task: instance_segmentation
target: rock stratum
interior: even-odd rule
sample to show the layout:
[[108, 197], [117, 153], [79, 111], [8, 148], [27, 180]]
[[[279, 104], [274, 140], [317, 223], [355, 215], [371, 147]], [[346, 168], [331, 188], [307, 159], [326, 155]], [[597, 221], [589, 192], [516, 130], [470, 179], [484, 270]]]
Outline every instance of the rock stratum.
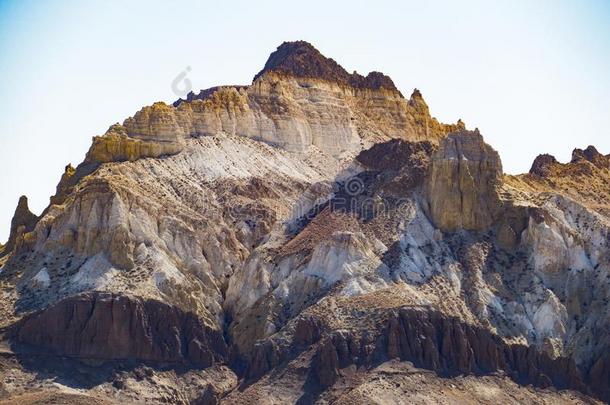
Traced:
[[82, 164], [67, 167], [47, 208], [38, 216], [29, 211], [26, 197], [20, 198], [7, 240], [0, 252], [0, 397], [8, 403], [302, 403], [596, 403], [610, 400], [610, 157], [591, 147], [575, 150], [571, 162], [562, 164], [550, 155], [539, 155], [526, 175], [504, 175], [500, 157], [477, 130], [468, 130], [463, 122], [444, 124], [434, 119], [418, 89], [407, 100], [386, 75], [350, 73], [304, 41], [282, 43], [248, 86], [218, 86], [170, 103], [156, 102], [95, 138]]

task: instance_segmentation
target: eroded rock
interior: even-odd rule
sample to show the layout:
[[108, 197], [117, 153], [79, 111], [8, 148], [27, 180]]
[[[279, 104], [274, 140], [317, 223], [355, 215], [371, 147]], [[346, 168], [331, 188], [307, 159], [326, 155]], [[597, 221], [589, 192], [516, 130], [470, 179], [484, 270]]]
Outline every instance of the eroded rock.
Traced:
[[227, 359], [227, 348], [221, 332], [204, 324], [195, 314], [187, 313], [162, 302], [106, 293], [91, 292], [65, 299], [50, 307], [26, 317], [13, 328], [14, 338], [16, 342], [51, 351], [56, 354], [86, 360], [114, 360], [129, 359], [158, 362], [185, 362], [207, 367]]
[[33, 230], [39, 219], [39, 217], [34, 214], [29, 210], [27, 196], [21, 196], [19, 200], [12, 219], [11, 222], [11, 226], [9, 238], [3, 250], [0, 250], [0, 256], [6, 254], [11, 253], [16, 246], [23, 242], [24, 235]]
[[547, 154], [542, 154], [537, 156], [532, 165], [529, 172], [531, 174], [537, 175], [541, 177], [545, 177], [549, 175], [551, 171], [552, 166], [558, 163], [558, 162], [554, 156]]
[[484, 230], [490, 227], [496, 217], [500, 204], [497, 189], [501, 182], [502, 168], [498, 153], [486, 144], [478, 131], [464, 131], [449, 134], [441, 143], [438, 151], [433, 155], [428, 187], [428, 196], [431, 217], [434, 223], [443, 231], [455, 231], [460, 229], [471, 230]]

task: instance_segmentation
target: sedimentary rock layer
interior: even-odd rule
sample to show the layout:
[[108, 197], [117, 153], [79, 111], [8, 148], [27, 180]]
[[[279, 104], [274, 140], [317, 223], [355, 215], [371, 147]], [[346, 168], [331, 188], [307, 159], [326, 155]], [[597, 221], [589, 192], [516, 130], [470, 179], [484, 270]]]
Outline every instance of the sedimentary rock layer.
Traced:
[[460, 319], [448, 317], [434, 311], [407, 307], [385, 314], [384, 320], [372, 330], [329, 330], [327, 325], [315, 318], [305, 318], [298, 320], [289, 344], [284, 339], [270, 340], [255, 346], [247, 375], [251, 379], [257, 379], [269, 371], [313, 346], [315, 353], [312, 366], [312, 374], [323, 387], [332, 386], [342, 374], [342, 370], [351, 365], [368, 367], [395, 358], [412, 362], [415, 366], [436, 371], [439, 375], [452, 376], [463, 374], [485, 374], [502, 371], [519, 383], [545, 387], [570, 388], [607, 397], [610, 384], [607, 378], [607, 365], [603, 361], [587, 375], [583, 376], [572, 359], [563, 357], [553, 358], [533, 347], [517, 344], [507, 344], [498, 336], [485, 329], [467, 324]]
[[460, 229], [471, 230], [483, 230], [488, 228], [493, 222], [499, 207], [499, 198], [496, 190], [500, 184], [502, 173], [501, 161], [497, 152], [484, 142], [482, 137], [478, 131], [469, 132], [463, 131], [450, 134], [442, 140], [439, 149], [433, 156], [428, 188], [428, 196], [430, 204], [430, 213], [435, 224], [443, 231], [455, 231]]
[[59, 355], [82, 359], [107, 360], [133, 359], [142, 361], [191, 363], [200, 366], [207, 367], [227, 359], [227, 348], [222, 335], [222, 331], [212, 329], [204, 325], [196, 315], [188, 313], [158, 301], [105, 293], [92, 292], [64, 299], [51, 307], [26, 317], [13, 328], [15, 342], [31, 345]]

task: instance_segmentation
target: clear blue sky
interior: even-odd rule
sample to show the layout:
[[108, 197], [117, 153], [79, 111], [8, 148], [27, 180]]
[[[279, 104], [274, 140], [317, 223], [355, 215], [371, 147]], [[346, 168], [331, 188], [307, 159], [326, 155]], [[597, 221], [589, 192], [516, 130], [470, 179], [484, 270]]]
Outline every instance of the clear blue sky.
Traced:
[[189, 77], [195, 89], [221, 84], [248, 84], [269, 55], [284, 40], [305, 39], [350, 71], [379, 70], [391, 76], [406, 96], [415, 86], [421, 90], [435, 117], [451, 123], [462, 117], [470, 128], [479, 127], [488, 142], [500, 152], [507, 173], [526, 172], [537, 153], [549, 152], [566, 162], [573, 148], [594, 144], [604, 153], [610, 153], [610, 1], [421, 1], [264, 1], [50, 1], [0, 1], [0, 240], [7, 239], [10, 220], [19, 196], [26, 193], [35, 212], [39, 214], [48, 203], [65, 165], [82, 161], [92, 137], [157, 100], [173, 102], [172, 80], [189, 65]]

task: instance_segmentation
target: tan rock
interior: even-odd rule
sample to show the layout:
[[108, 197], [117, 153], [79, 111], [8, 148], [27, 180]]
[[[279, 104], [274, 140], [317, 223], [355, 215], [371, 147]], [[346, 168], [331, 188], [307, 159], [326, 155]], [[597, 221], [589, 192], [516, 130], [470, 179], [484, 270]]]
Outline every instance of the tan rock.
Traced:
[[21, 196], [12, 219], [10, 232], [8, 241], [4, 247], [4, 249], [0, 249], [0, 255], [7, 254], [11, 252], [19, 244], [18, 241], [23, 240], [24, 234], [32, 231], [37, 223], [39, 218], [29, 210], [27, 196]]
[[498, 153], [485, 143], [478, 130], [472, 131], [463, 130], [448, 135], [441, 143], [439, 149], [433, 156], [428, 187], [428, 196], [432, 220], [442, 231], [455, 231], [460, 229], [471, 230], [483, 230], [489, 227], [492, 223], [499, 207], [499, 197], [496, 189], [501, 183], [502, 167]]
[[[105, 135], [93, 138], [93, 142], [87, 155], [85, 162], [103, 163], [117, 161], [132, 161], [148, 157], [157, 157], [179, 153], [183, 148], [183, 140], [175, 134], [171, 135], [171, 125], [165, 122], [173, 117], [171, 113], [166, 117], [160, 117], [154, 114], [142, 114], [147, 118], [141, 118], [138, 112], [137, 119], [131, 118], [126, 121], [135, 127], [131, 130], [140, 132], [134, 132], [129, 134], [126, 128], [117, 124], [110, 127]], [[143, 124], [143, 120], [148, 120], [147, 124]]]

